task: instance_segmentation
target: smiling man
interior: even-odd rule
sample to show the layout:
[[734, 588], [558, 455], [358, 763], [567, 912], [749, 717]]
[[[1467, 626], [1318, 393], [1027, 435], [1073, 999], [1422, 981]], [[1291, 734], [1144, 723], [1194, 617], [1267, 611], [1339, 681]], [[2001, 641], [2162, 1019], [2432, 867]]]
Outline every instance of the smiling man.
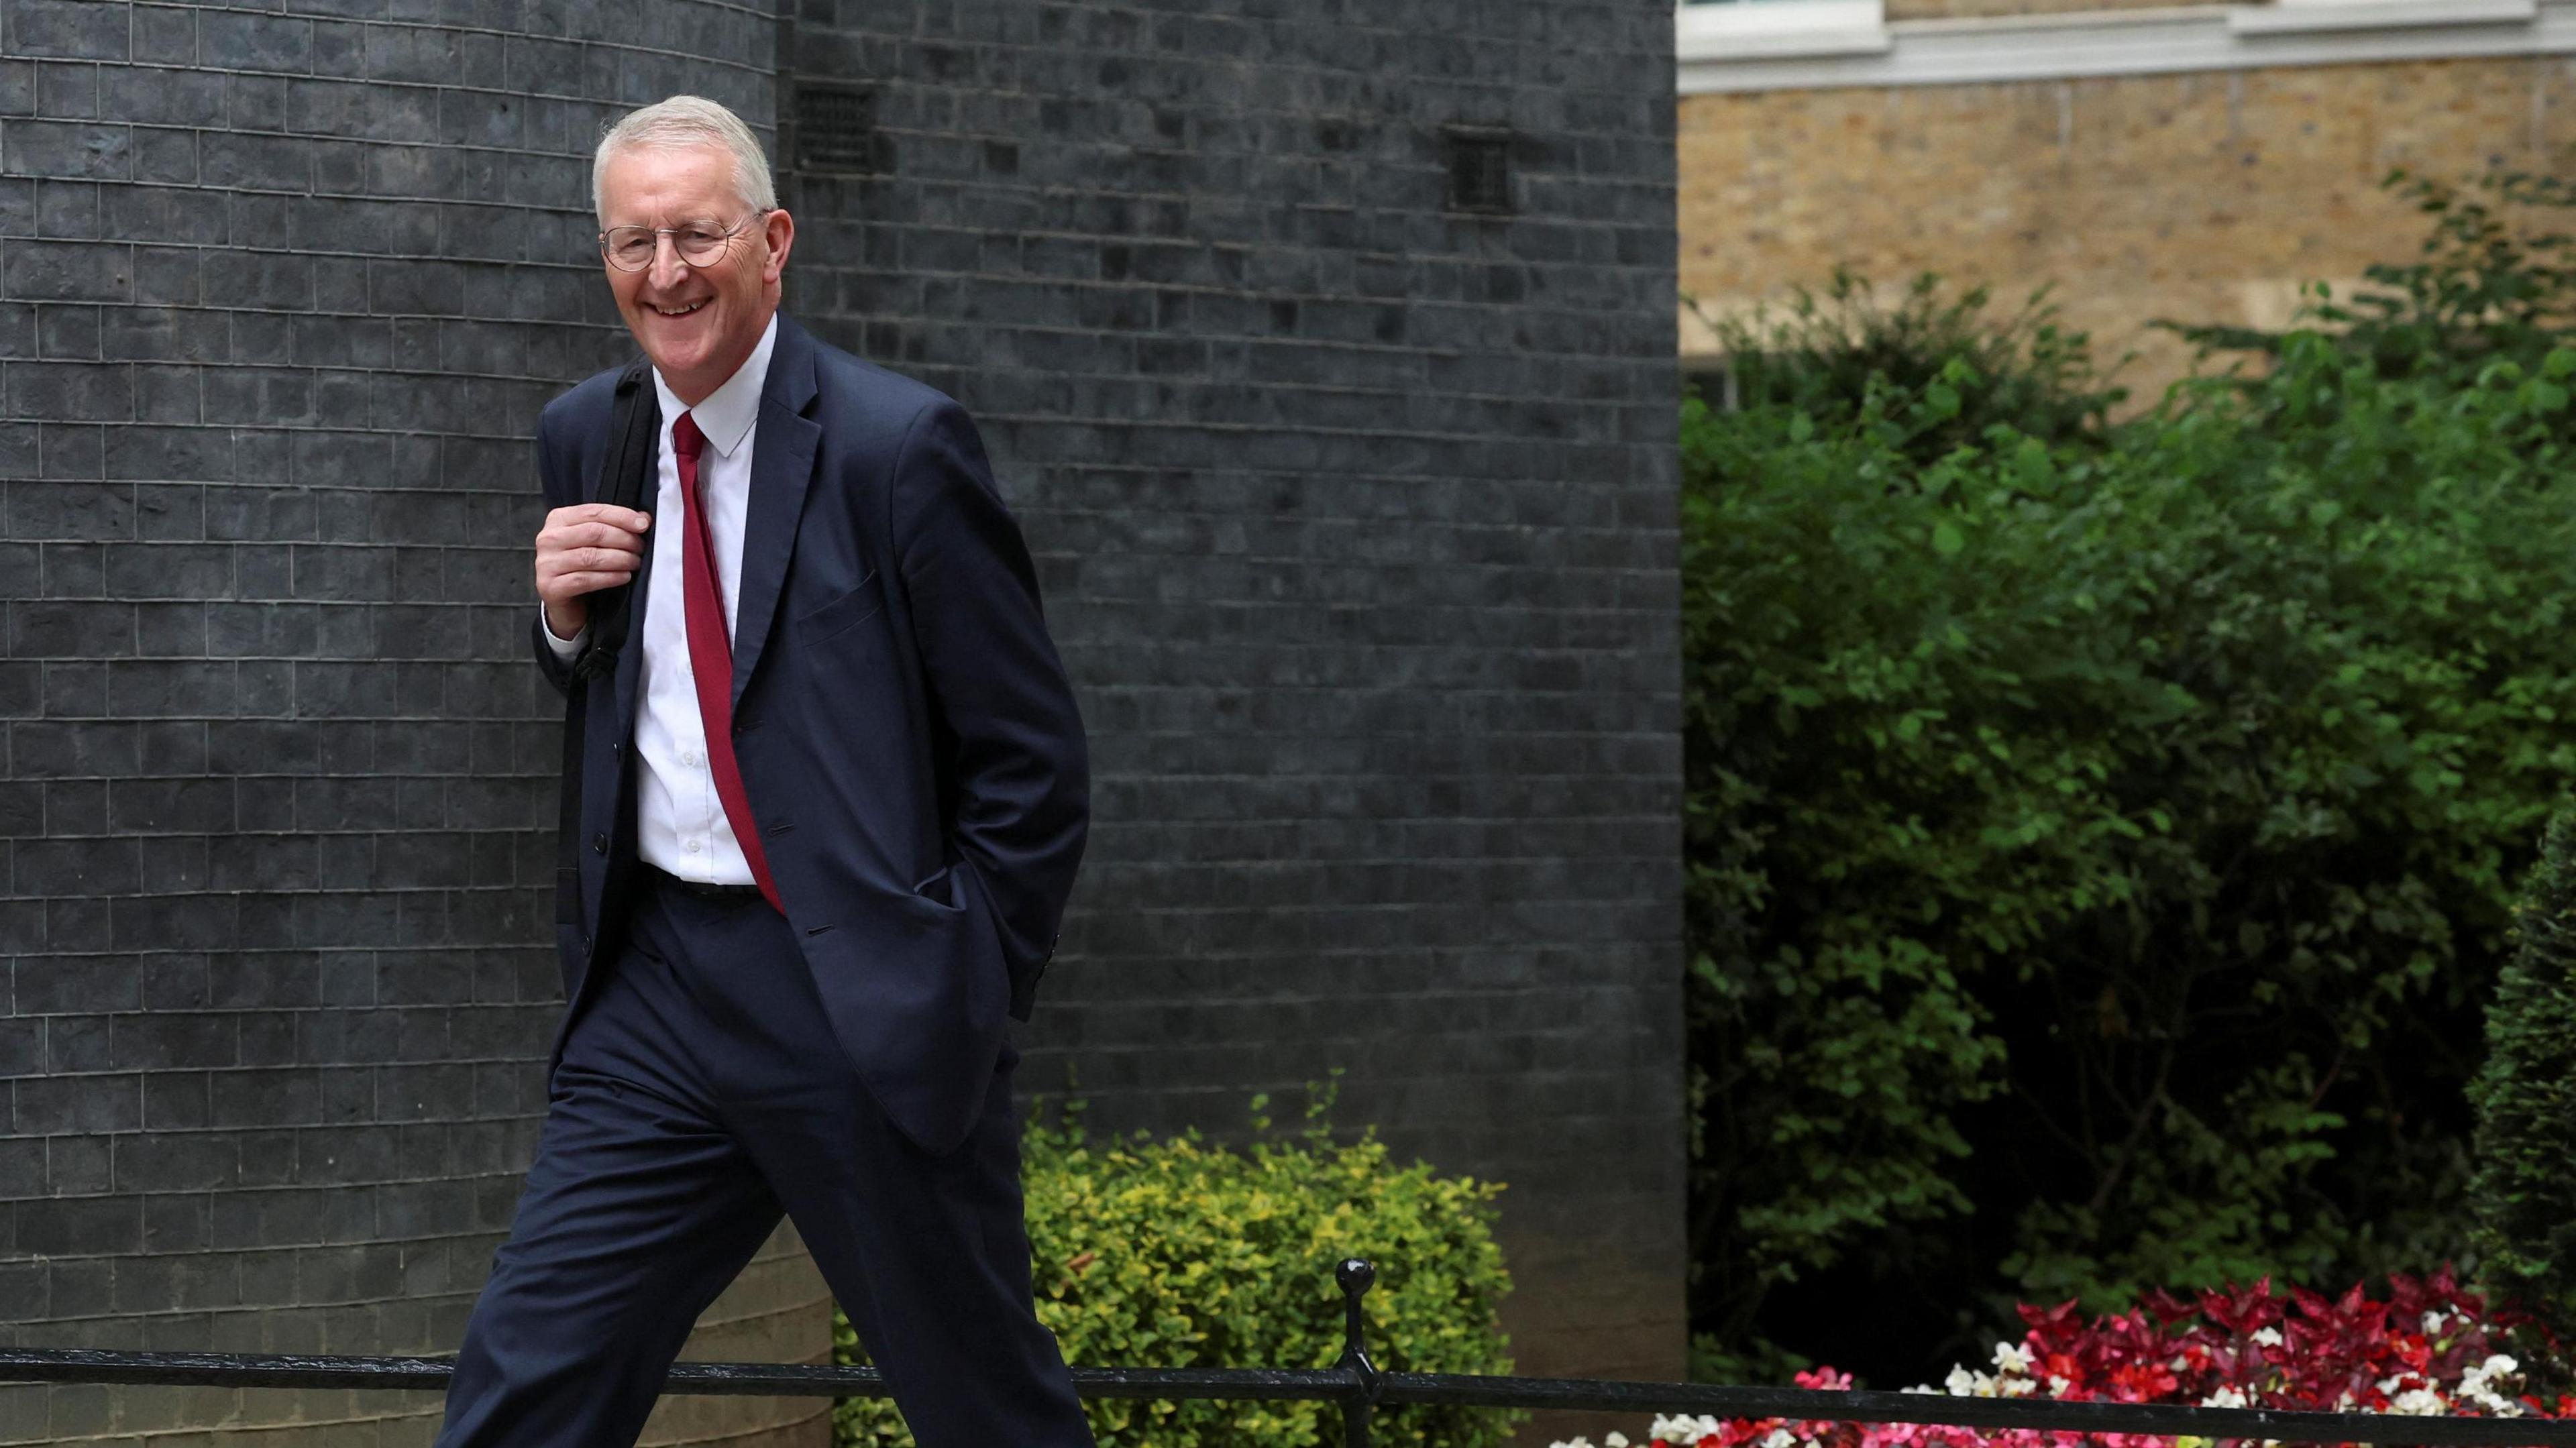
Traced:
[[778, 310], [795, 231], [752, 132], [715, 102], [678, 96], [624, 117], [601, 140], [592, 171], [604, 276], [645, 363], [586, 380], [544, 410], [536, 441], [548, 515], [535, 543], [535, 658], [568, 705], [557, 933], [568, 1003], [548, 1076], [548, 1115], [507, 1242], [470, 1320], [447, 1400], [441, 1448], [620, 1448], [633, 1443], [695, 1318], [789, 1214], [924, 1448], [1072, 1448], [1092, 1442], [1055, 1339], [1034, 1318], [1004, 1016], [1026, 1019], [1082, 849], [1087, 822], [1085, 745], [1073, 698], [1042, 619], [1032, 566], [965, 412], [947, 396], [817, 341]]

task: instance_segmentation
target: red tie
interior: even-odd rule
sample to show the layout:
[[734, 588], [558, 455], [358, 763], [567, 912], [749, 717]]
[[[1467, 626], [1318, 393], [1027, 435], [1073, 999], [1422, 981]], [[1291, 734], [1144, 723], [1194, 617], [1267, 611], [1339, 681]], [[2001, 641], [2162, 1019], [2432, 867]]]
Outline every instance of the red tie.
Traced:
[[723, 810], [764, 898], [783, 915], [785, 910], [769, 870], [740, 775], [732, 742], [730, 699], [732, 680], [730, 639], [712, 558], [712, 546], [700, 492], [699, 458], [705, 439], [692, 414], [684, 412], [673, 425], [673, 445], [684, 505], [683, 593], [687, 643], [702, 719], [706, 757]]

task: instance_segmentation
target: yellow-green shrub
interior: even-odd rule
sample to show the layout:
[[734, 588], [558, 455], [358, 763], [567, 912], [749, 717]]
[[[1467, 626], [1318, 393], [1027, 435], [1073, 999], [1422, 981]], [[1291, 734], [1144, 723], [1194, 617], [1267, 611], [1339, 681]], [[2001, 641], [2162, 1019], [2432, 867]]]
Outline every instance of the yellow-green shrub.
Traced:
[[[1060, 1125], [1049, 1123], [1041, 1101], [1023, 1135], [1023, 1179], [1038, 1315], [1076, 1366], [1327, 1368], [1342, 1352], [1342, 1301], [1332, 1270], [1346, 1256], [1372, 1260], [1379, 1276], [1365, 1299], [1368, 1349], [1384, 1371], [1507, 1373], [1511, 1367], [1495, 1308], [1510, 1283], [1491, 1229], [1501, 1184], [1436, 1175], [1426, 1163], [1394, 1166], [1373, 1130], [1338, 1144], [1322, 1121], [1330, 1092], [1317, 1092], [1302, 1131], [1273, 1134], [1255, 1096], [1255, 1139], [1241, 1151], [1207, 1143], [1195, 1130], [1173, 1139], [1087, 1140], [1073, 1102]], [[1085, 1404], [1101, 1448], [1308, 1448], [1338, 1438], [1338, 1406], [1315, 1402], [1092, 1400]], [[1482, 1448], [1503, 1443], [1517, 1415], [1494, 1410], [1383, 1406], [1374, 1421], [1376, 1442]], [[912, 1441], [890, 1400], [849, 1399], [836, 1411], [840, 1444], [909, 1445]], [[845, 1321], [835, 1318], [840, 1361], [866, 1361]]]

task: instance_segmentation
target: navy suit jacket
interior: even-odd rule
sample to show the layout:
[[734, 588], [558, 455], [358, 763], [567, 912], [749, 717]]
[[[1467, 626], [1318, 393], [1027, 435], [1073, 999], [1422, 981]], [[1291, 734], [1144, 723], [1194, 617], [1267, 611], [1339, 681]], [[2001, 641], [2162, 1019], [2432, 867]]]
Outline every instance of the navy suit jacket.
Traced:
[[[1033, 566], [965, 410], [945, 394], [820, 342], [782, 313], [758, 413], [733, 643], [733, 741], [747, 797], [778, 890], [836, 1037], [891, 1120], [925, 1151], [952, 1151], [977, 1120], [1010, 1016], [1026, 1020], [1079, 862], [1088, 824], [1086, 745], [1075, 699], [1044, 624]], [[580, 681], [530, 623], [537, 662], [557, 691], [585, 690], [578, 883], [562, 880], [557, 924], [570, 1027], [598, 962], [615, 946], [637, 876], [632, 737], [645, 609], [679, 604], [648, 597], [650, 547], [680, 519], [656, 516], [646, 534], [648, 564], [635, 575], [631, 634], [611, 672]], [[544, 409], [536, 434], [547, 507], [592, 500], [610, 429], [614, 370], [585, 380]]]

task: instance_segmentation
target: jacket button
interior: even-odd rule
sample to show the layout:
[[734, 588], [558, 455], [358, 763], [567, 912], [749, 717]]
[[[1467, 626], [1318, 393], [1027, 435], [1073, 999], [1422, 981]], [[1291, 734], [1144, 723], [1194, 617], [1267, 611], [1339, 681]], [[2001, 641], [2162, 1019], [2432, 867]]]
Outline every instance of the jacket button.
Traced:
[[606, 854], [608, 847], [608, 836], [604, 833], [598, 833], [593, 836], [592, 847], [595, 853]]

